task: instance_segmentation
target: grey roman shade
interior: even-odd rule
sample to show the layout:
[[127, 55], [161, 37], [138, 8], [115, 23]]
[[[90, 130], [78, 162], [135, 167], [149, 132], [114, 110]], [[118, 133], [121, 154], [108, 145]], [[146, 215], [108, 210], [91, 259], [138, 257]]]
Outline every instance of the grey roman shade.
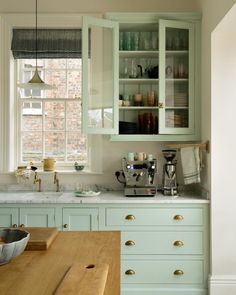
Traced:
[[[82, 29], [38, 29], [37, 36], [37, 58], [82, 58]], [[13, 55], [14, 59], [28, 59], [36, 57], [36, 29], [13, 29], [13, 32], [11, 48]]]

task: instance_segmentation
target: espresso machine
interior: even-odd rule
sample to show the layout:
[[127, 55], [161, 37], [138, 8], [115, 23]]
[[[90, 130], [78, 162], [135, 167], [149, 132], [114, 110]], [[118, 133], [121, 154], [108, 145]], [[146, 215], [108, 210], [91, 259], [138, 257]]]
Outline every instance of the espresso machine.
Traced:
[[[123, 175], [125, 180], [123, 183], [125, 184], [124, 191], [125, 196], [130, 197], [136, 197], [140, 196], [143, 197], [147, 196], [148, 197], [156, 195], [156, 187], [154, 182], [155, 178], [155, 175], [157, 171], [157, 163], [156, 159], [151, 160], [135, 161], [130, 161], [123, 157], [122, 162], [122, 167]], [[118, 181], [120, 179], [117, 177]]]
[[176, 150], [174, 149], [166, 149], [162, 151], [164, 158], [165, 156], [166, 162], [163, 166], [163, 194], [172, 196], [177, 195], [177, 191], [176, 172], [176, 168], [177, 160], [174, 160], [176, 155]]

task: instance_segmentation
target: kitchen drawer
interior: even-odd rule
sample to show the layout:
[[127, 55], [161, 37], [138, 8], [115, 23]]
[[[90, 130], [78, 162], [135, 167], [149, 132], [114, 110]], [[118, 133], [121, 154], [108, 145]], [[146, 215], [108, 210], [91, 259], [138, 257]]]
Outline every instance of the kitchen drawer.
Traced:
[[203, 260], [173, 260], [167, 259], [165, 260], [123, 260], [121, 268], [121, 282], [124, 284], [183, 284], [203, 284], [204, 277], [203, 266]]
[[180, 232], [176, 231], [172, 232], [148, 232], [140, 231], [138, 232], [122, 232], [121, 237], [121, 250], [122, 254], [178, 254], [192, 254], [199, 255], [203, 254], [203, 232]]
[[123, 287], [122, 290], [121, 294], [124, 295], [208, 295], [208, 290], [206, 289], [201, 289], [181, 287], [177, 289], [176, 287], [174, 288], [168, 288], [170, 287], [162, 288], [153, 288], [145, 286], [146, 287], [142, 287], [142, 285], [137, 286], [139, 287]]
[[203, 208], [129, 208], [106, 208], [106, 226], [125, 226], [129, 227], [142, 226], [189, 226], [195, 225], [199, 226], [203, 225]]

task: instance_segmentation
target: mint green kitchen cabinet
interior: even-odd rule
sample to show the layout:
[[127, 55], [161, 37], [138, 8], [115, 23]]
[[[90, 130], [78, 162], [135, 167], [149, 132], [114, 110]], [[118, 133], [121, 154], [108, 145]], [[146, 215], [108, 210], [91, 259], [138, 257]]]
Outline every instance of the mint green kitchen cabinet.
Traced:
[[75, 231], [87, 231], [98, 230], [98, 209], [96, 208], [69, 208], [65, 207], [67, 208], [62, 208], [62, 216], [63, 230], [66, 231], [70, 230]]
[[32, 207], [28, 208], [24, 207], [19, 209], [19, 222], [20, 226], [25, 227], [23, 226], [30, 227], [55, 227], [55, 208], [48, 208], [38, 206], [33, 208]]
[[23, 204], [1, 204], [0, 213], [0, 225], [6, 227], [15, 225], [36, 226], [56, 226], [60, 230], [78, 230], [121, 231], [121, 295], [208, 295], [209, 255], [209, 205], [205, 203], [177, 203], [134, 203], [130, 202], [110, 203], [96, 201], [87, 203], [83, 203], [63, 204], [56, 203], [44, 204], [27, 203]]
[[[200, 140], [200, 71], [199, 67], [200, 61], [200, 16], [196, 14], [189, 14], [179, 13], [175, 14], [153, 13], [109, 13], [105, 16], [112, 22], [119, 25], [119, 31], [114, 29], [110, 35], [112, 43], [105, 37], [106, 49], [102, 61], [108, 59], [109, 69], [109, 77], [112, 77], [112, 83], [107, 80], [105, 85], [109, 98], [113, 98], [113, 102], [108, 104], [105, 98], [97, 93], [103, 94], [96, 86], [98, 75], [94, 75], [90, 68], [93, 64], [88, 52], [88, 46], [84, 49], [87, 54], [83, 56], [84, 60], [83, 77], [85, 91], [83, 91], [84, 120], [93, 121], [94, 126], [84, 121], [85, 132], [90, 133], [111, 134], [111, 140], [116, 141], [177, 141]], [[87, 34], [83, 43], [88, 45], [88, 33], [90, 26], [86, 25], [85, 30]], [[113, 49], [113, 62], [107, 48]], [[108, 71], [101, 70], [101, 76], [105, 78]], [[96, 20], [90, 17], [91, 25], [95, 25]], [[100, 50], [94, 54], [94, 58], [99, 58]], [[143, 96], [141, 101], [136, 101], [139, 95]], [[117, 64], [119, 64], [119, 74], [117, 70]], [[90, 79], [95, 86], [89, 84]], [[130, 44], [127, 46], [127, 37]], [[96, 105], [87, 105], [91, 102]], [[134, 38], [139, 38], [137, 43]], [[91, 91], [88, 91], [88, 84]], [[101, 47], [101, 52], [105, 49]], [[113, 74], [110, 73], [113, 68]], [[129, 128], [129, 134], [126, 133]], [[99, 67], [103, 69], [107, 67]]]
[[122, 295], [154, 295], [173, 294], [204, 295], [208, 295], [207, 285], [207, 281], [209, 270], [209, 263], [208, 258], [209, 254], [208, 231], [208, 205], [204, 204], [161, 204], [148, 206], [147, 204], [137, 205], [138, 204], [124, 206], [120, 205], [107, 205], [102, 210], [100, 216], [100, 230], [121, 230], [121, 253], [122, 257], [121, 270]]
[[42, 207], [38, 206], [34, 207], [30, 206], [18, 207], [17, 205], [13, 207], [5, 206], [7, 207], [0, 208], [0, 226], [3, 227], [54, 227], [55, 225], [55, 208]]
[[4, 207], [6, 206], [0, 208], [0, 227], [17, 227], [19, 222], [19, 212], [18, 208], [16, 208], [8, 206]]

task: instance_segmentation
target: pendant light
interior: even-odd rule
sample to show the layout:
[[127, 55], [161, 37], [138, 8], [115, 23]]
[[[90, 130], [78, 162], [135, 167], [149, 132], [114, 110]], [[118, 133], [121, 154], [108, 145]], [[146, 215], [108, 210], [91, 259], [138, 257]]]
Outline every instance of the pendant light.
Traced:
[[56, 87], [45, 83], [41, 78], [38, 71], [38, 29], [38, 4], [37, 0], [36, 1], [35, 20], [35, 57], [36, 65], [34, 74], [30, 81], [29, 81], [26, 83], [22, 83], [18, 84], [19, 89], [20, 88], [27, 89], [32, 89], [46, 90], [55, 89]]

